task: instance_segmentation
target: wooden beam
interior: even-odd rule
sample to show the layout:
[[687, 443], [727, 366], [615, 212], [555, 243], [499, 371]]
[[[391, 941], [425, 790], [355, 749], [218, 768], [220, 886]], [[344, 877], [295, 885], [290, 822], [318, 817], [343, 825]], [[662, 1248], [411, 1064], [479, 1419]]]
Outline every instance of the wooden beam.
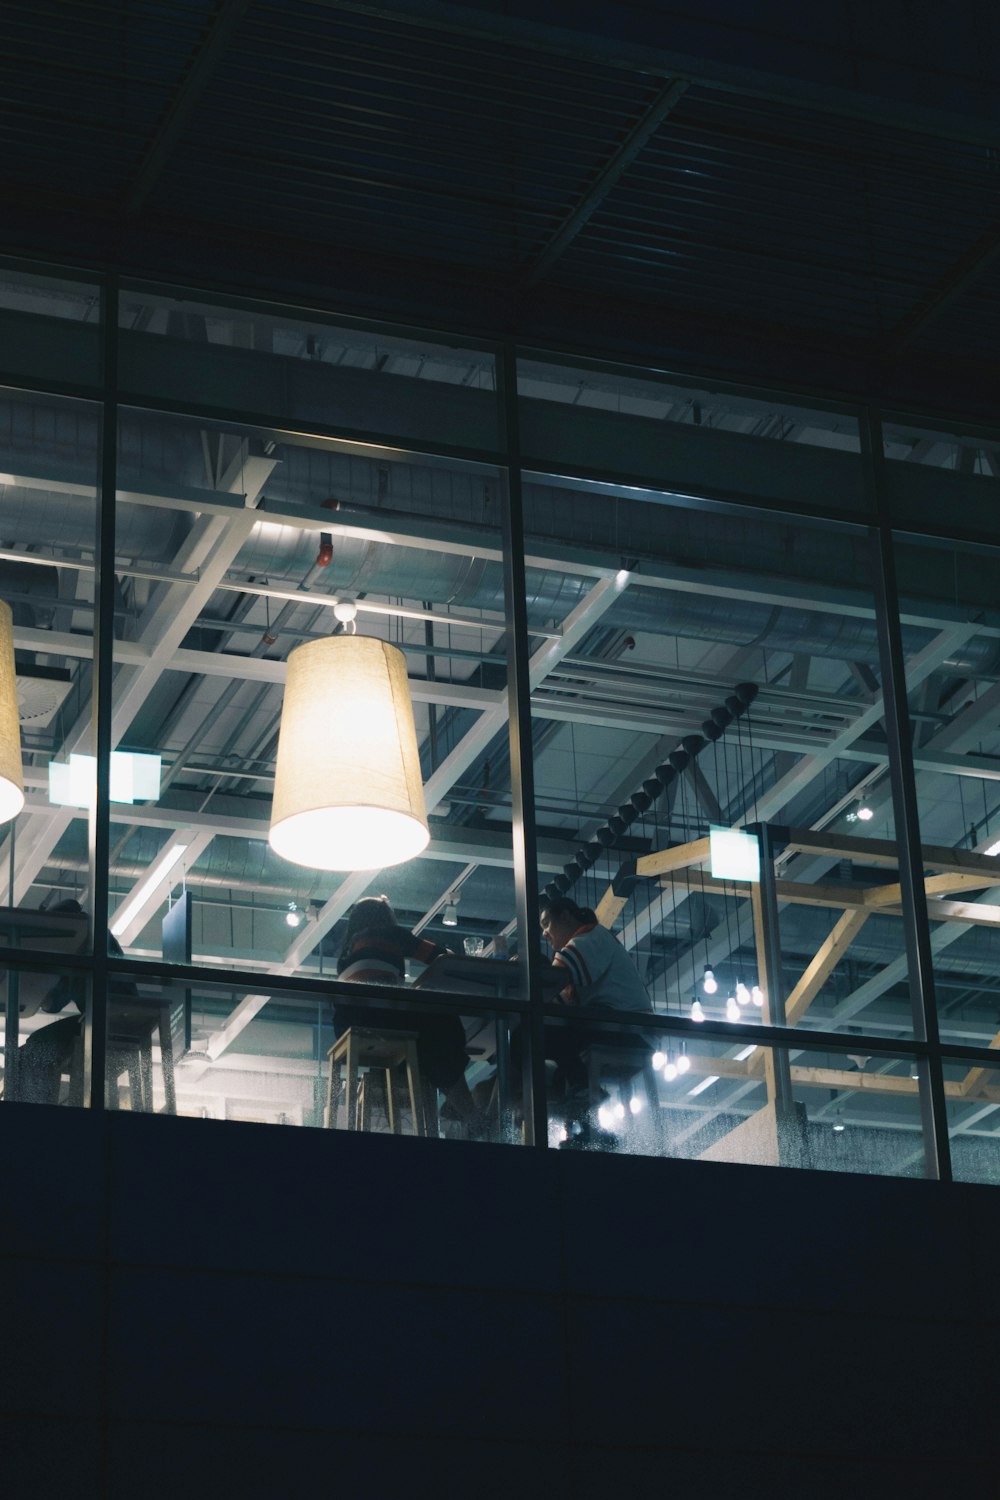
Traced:
[[636, 872], [639, 877], [651, 877], [690, 867], [704, 863], [710, 856], [710, 839], [702, 838], [688, 843], [642, 856], [637, 860]]
[[[932, 898], [961, 892], [967, 890], [985, 889], [1000, 882], [1000, 870], [991, 874], [947, 872], [924, 877], [924, 885], [927, 896]], [[902, 898], [901, 885], [895, 884], [868, 888], [865, 893], [865, 904], [872, 907], [890, 907], [900, 905]]]
[[870, 914], [863, 909], [845, 910], [803, 973], [786, 1000], [786, 1024], [794, 1026], [808, 1008], [848, 949]]
[[[961, 1089], [963, 1096], [967, 1096], [974, 1090], [980, 1090], [986, 1078], [997, 1070], [984, 1066], [973, 1066], [961, 1081]], [[1000, 1050], [1000, 1031], [992, 1039], [988, 1045], [990, 1050]]]
[[595, 909], [599, 924], [604, 927], [610, 929], [627, 903], [627, 897], [622, 897], [615, 894], [613, 888], [609, 886]]
[[[861, 838], [808, 829], [788, 829], [789, 836], [785, 851], [825, 855], [835, 859], [851, 858], [863, 863], [898, 867], [898, 847], [894, 841]], [[1000, 885], [1000, 858], [944, 846], [922, 845], [921, 856], [925, 868], [956, 873], [981, 874], [992, 877], [985, 883]]]

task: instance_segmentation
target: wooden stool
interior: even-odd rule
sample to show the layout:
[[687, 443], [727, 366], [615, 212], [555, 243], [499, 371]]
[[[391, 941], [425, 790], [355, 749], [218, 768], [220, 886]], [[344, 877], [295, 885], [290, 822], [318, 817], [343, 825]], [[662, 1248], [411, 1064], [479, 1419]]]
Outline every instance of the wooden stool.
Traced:
[[[346, 1127], [350, 1131], [370, 1129], [374, 1073], [382, 1073], [387, 1115], [391, 1134], [401, 1134], [401, 1123], [394, 1102], [393, 1070], [405, 1066], [405, 1079], [415, 1136], [428, 1135], [423, 1085], [417, 1057], [416, 1034], [411, 1032], [384, 1032], [354, 1026], [347, 1030], [328, 1052], [330, 1067], [324, 1121], [325, 1128], [335, 1128], [342, 1068], [345, 1074]], [[364, 1077], [358, 1075], [361, 1069], [367, 1070]]]

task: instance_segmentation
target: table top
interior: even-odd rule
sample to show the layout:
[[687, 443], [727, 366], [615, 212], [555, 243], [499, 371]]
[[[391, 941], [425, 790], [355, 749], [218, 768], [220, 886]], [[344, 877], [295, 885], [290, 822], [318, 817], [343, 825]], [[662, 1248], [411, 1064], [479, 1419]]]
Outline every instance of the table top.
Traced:
[[[520, 992], [523, 979], [524, 967], [520, 961], [452, 954], [445, 954], [433, 960], [414, 983], [413, 988], [425, 988], [448, 992], [501, 996], [509, 996]], [[567, 984], [566, 972], [548, 968], [542, 972], [543, 991], [548, 999], [555, 995]]]

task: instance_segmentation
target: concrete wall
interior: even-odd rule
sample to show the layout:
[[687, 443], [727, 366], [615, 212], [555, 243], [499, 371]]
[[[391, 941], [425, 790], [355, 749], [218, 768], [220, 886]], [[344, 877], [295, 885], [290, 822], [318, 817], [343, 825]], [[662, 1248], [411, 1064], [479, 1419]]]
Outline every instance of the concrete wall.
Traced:
[[261, 1498], [314, 1494], [501, 1497], [727, 1496], [937, 1496], [969, 1481], [987, 1484], [995, 1466], [995, 1260], [1000, 1194], [991, 1189], [682, 1162], [537, 1152], [188, 1120], [111, 1116], [19, 1105], [0, 1109], [4, 1331], [0, 1379], [0, 1480], [4, 1496]]

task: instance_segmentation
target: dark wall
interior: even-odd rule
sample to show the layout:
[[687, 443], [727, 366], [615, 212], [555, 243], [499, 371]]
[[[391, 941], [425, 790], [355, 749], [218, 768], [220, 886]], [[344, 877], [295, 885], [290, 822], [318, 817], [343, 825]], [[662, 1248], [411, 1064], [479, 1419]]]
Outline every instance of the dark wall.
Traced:
[[414, 1141], [213, 1122], [89, 1114], [16, 1105], [0, 1110], [5, 1339], [0, 1381], [0, 1475], [6, 1496], [267, 1498], [309, 1494], [502, 1497], [727, 1496], [932, 1496], [995, 1471], [995, 1261], [1000, 1194], [986, 1188]]

